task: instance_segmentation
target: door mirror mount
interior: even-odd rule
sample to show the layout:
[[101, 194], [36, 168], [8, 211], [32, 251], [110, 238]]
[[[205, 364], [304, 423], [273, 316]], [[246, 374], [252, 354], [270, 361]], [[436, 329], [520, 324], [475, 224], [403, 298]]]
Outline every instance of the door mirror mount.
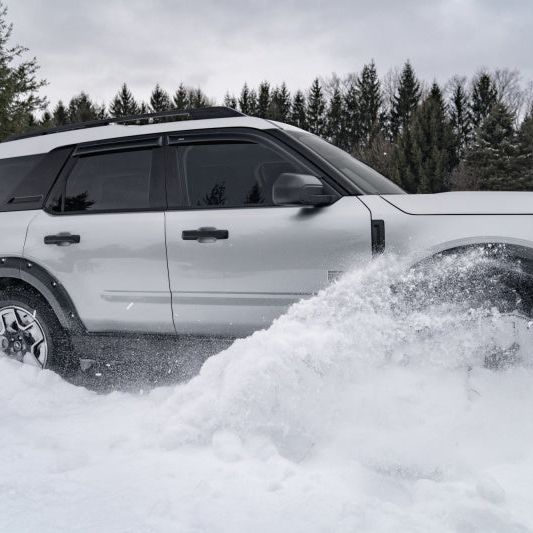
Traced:
[[316, 176], [304, 174], [290, 173], [283, 173], [278, 177], [273, 186], [273, 204], [283, 206], [324, 206], [332, 204], [336, 198], [334, 195], [326, 194], [324, 185]]

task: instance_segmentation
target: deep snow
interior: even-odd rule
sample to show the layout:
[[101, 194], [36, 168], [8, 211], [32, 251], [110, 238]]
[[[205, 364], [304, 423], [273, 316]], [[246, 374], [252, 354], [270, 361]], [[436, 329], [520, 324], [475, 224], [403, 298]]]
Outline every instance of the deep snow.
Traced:
[[[373, 262], [368, 268], [351, 272], [315, 298], [297, 304], [270, 328], [238, 342], [206, 362], [199, 375], [186, 384], [158, 388], [142, 395], [118, 392], [102, 395], [69, 384], [56, 375], [0, 358], [0, 532], [40, 532], [255, 532], [521, 532], [533, 530], [533, 368], [529, 332], [521, 332], [521, 358], [496, 370], [486, 368], [485, 359], [498, 346], [506, 349], [513, 341], [511, 321], [490, 310], [472, 310], [463, 302], [422, 306], [420, 294], [408, 302], [390, 286], [403, 270], [402, 264], [389, 258]], [[472, 257], [460, 261], [452, 259], [432, 269], [447, 272], [449, 282], [486, 258]], [[422, 285], [419, 277], [408, 278], [412, 286]]]

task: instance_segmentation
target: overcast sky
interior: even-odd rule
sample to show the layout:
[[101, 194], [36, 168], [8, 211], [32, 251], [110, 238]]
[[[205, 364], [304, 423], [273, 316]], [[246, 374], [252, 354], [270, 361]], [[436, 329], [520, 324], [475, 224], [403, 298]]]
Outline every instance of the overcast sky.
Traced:
[[277, 84], [285, 79], [290, 89], [307, 88], [314, 77], [358, 71], [364, 63], [373, 57], [381, 75], [410, 58], [421, 79], [444, 81], [455, 73], [469, 75], [480, 66], [519, 68], [525, 81], [533, 79], [533, 0], [332, 0], [328, 1], [242, 0], [5, 0], [14, 29], [14, 39], [29, 48], [39, 61], [42, 75], [50, 82], [45, 92], [53, 103], [85, 90], [99, 102], [108, 101], [125, 80], [138, 98], [147, 98], [155, 82], [173, 92], [182, 80], [186, 85], [201, 86], [208, 94], [221, 100], [226, 91], [237, 93], [245, 80], [254, 85], [265, 79]]

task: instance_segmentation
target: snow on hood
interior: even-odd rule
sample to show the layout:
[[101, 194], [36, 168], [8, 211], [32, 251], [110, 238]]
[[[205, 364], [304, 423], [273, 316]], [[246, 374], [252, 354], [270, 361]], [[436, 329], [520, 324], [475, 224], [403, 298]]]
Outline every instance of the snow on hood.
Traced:
[[461, 214], [533, 214], [533, 192], [524, 192], [476, 191], [474, 192], [453, 192], [429, 194], [383, 195], [384, 199], [399, 209], [409, 214], [422, 215], [433, 215], [442, 214], [446, 215]]
[[[531, 498], [533, 491], [533, 370], [529, 351], [517, 365], [496, 372], [482, 365], [489, 345], [507, 345], [505, 321], [497, 315], [482, 315], [464, 307], [426, 307], [401, 301], [391, 287], [405, 267], [400, 263], [382, 257], [363, 270], [353, 271], [316, 297], [296, 304], [269, 329], [257, 333], [208, 360], [197, 377], [186, 384], [156, 389], [142, 397], [118, 392], [102, 396], [66, 383], [55, 375], [0, 358], [0, 531], [23, 533], [68, 531], [117, 533], [129, 531], [202, 533], [385, 532], [524, 532], [533, 529]], [[460, 261], [444, 258], [442, 267], [452, 277], [484, 260], [473, 256]]]

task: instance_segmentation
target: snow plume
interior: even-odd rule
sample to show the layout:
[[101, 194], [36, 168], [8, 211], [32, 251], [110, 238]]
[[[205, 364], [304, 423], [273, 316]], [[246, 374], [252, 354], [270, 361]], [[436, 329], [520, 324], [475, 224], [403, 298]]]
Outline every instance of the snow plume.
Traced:
[[0, 359], [0, 531], [212, 532], [394, 531], [523, 532], [533, 529], [533, 514], [530, 503], [533, 490], [533, 375], [530, 333], [494, 307], [496, 260], [488, 254], [474, 253], [459, 257], [449, 256], [406, 275], [404, 264], [389, 257], [376, 260], [367, 268], [353, 271], [314, 298], [296, 304], [269, 328], [240, 341], [206, 362], [198, 376], [186, 384], [157, 389], [142, 397], [119, 393], [100, 396], [68, 384], [52, 374]]

